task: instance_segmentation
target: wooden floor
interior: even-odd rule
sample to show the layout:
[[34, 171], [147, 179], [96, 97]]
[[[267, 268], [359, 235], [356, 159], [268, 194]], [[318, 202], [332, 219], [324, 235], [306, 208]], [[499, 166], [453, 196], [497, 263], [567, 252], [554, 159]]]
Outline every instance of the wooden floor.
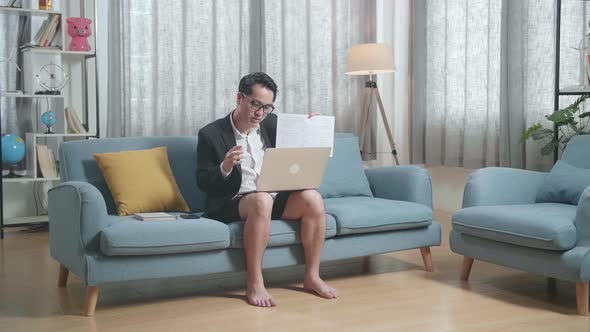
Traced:
[[331, 284], [339, 289], [340, 297], [336, 300], [325, 300], [301, 291], [302, 266], [269, 271], [265, 274], [270, 283], [270, 290], [280, 304], [275, 308], [255, 308], [244, 303], [243, 274], [228, 274], [196, 278], [185, 278], [112, 284], [101, 287], [95, 317], [81, 317], [86, 287], [72, 275], [65, 290], [57, 288], [58, 264], [50, 258], [47, 233], [26, 233], [10, 229], [4, 241], [0, 241], [0, 331], [264, 331], [545, 331], [590, 331], [590, 318], [576, 315], [575, 284], [558, 281], [555, 287], [549, 286], [545, 278], [481, 262], [475, 260], [469, 283], [461, 282], [458, 275], [463, 258], [450, 252], [448, 242], [450, 214], [438, 212], [437, 218], [443, 226], [443, 245], [432, 250], [435, 273], [425, 273], [419, 250], [374, 256], [368, 260], [354, 259], [323, 264], [322, 272]]

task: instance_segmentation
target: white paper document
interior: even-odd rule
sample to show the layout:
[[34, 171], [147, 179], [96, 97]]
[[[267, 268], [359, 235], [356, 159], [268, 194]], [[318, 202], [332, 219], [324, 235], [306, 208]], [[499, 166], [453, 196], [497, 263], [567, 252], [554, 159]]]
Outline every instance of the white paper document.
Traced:
[[334, 135], [334, 116], [314, 116], [310, 118], [305, 114], [278, 114], [277, 123], [276, 144], [276, 148], [322, 147], [331, 147], [330, 156], [332, 158]]

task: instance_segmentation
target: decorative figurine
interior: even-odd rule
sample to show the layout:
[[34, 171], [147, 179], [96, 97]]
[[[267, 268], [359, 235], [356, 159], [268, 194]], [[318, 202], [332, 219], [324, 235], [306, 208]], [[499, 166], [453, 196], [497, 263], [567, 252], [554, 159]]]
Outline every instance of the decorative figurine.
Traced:
[[87, 39], [91, 34], [91, 29], [90, 29], [92, 20], [87, 18], [77, 17], [71, 17], [66, 20], [68, 27], [68, 35], [72, 37], [72, 39], [69, 45], [69, 50], [76, 51], [90, 51], [91, 49]]

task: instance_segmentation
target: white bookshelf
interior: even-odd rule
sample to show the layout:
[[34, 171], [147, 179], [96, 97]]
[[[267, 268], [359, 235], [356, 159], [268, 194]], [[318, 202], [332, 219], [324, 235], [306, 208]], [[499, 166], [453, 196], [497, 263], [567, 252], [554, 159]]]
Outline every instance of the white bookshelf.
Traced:
[[10, 225], [11, 224], [16, 224], [33, 223], [48, 222], [48, 216], [46, 215], [42, 215], [38, 216], [20, 217], [7, 218], [6, 220], [6, 224]]
[[25, 53], [50, 54], [54, 55], [75, 56], [93, 56], [95, 55], [94, 51], [89, 51], [85, 52], [64, 50], [58, 48], [46, 47], [30, 47], [32, 48], [27, 48], [22, 51]]
[[85, 137], [94, 137], [97, 135], [94, 133], [69, 133], [65, 134], [55, 133], [51, 134], [39, 133], [35, 133], [31, 134], [36, 138], [37, 137]]
[[22, 176], [24, 177], [14, 178], [5, 178], [2, 180], [4, 183], [8, 183], [35, 182], [47, 182], [47, 181], [51, 182], [56, 181], [60, 181], [60, 178], [56, 177], [55, 178], [51, 178], [35, 177], [27, 175]]
[[586, 88], [583, 86], [568, 86], [570, 87], [561, 88], [558, 92], [558, 94], [563, 95], [579, 95], [586, 94], [590, 93], [590, 89]]
[[25, 8], [20, 8], [0, 6], [0, 12], [1, 14], [5, 14], [23, 16], [46, 16], [50, 14], [57, 14], [61, 15], [62, 13], [60, 11], [48, 10], [44, 10]]
[[31, 98], [35, 99], [36, 98], [41, 98], [62, 99], [65, 97], [61, 95], [45, 95], [29, 93], [25, 93], [5, 92], [1, 92], [0, 95], [2, 97], [24, 98]]
[[[60, 15], [60, 25], [58, 33], [62, 39], [59, 47], [30, 47], [17, 50], [22, 53], [21, 74], [22, 86], [17, 87], [22, 92], [0, 91], [0, 98], [15, 98], [12, 108], [5, 111], [18, 113], [19, 123], [19, 131], [11, 134], [17, 134], [25, 139], [26, 151], [26, 170], [14, 172], [24, 176], [17, 178], [2, 178], [0, 192], [0, 204], [13, 204], [9, 199], [11, 194], [14, 198], [14, 206], [21, 206], [18, 196], [23, 197], [29, 190], [20, 187], [41, 183], [44, 191], [60, 181], [59, 177], [42, 177], [38, 171], [37, 152], [37, 144], [43, 144], [48, 146], [58, 158], [59, 145], [67, 140], [84, 139], [97, 136], [95, 128], [98, 129], [98, 98], [96, 68], [96, 0], [53, 0], [53, 10], [40, 10], [36, 8], [38, 4], [38, 0], [23, 0], [23, 6], [28, 8], [18, 8], [0, 7], [0, 15], [14, 15], [21, 16], [21, 22], [26, 19], [28, 27], [27, 33], [21, 41], [25, 44], [32, 40], [44, 21], [51, 14]], [[48, 64], [57, 64], [69, 75], [69, 81], [59, 95], [34, 94], [43, 89], [39, 84], [36, 78], [42, 67]], [[86, 52], [69, 51], [69, 45], [72, 38], [68, 36], [66, 19], [70, 17], [87, 17], [92, 19], [91, 28], [92, 33], [88, 40], [92, 50]], [[11, 215], [7, 215], [4, 207], [4, 215], [0, 215], [0, 234], [4, 224], [9, 224], [47, 221], [47, 216], [13, 217], [14, 209]], [[65, 107], [73, 107], [77, 116], [90, 132], [86, 133], [74, 133], [69, 130], [65, 112]], [[53, 134], [45, 133], [46, 127], [40, 123], [40, 115], [49, 109], [56, 114], [57, 122], [52, 128]], [[0, 44], [3, 44], [4, 36], [0, 36]], [[0, 127], [1, 134], [8, 133]]]

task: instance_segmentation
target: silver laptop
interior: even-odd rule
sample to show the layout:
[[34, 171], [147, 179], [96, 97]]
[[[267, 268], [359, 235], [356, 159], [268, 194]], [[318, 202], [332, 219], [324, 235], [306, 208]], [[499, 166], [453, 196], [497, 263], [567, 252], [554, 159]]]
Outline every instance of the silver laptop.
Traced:
[[307, 148], [268, 148], [265, 150], [262, 168], [257, 183], [257, 192], [268, 192], [309, 189], [316, 189], [320, 187], [330, 154], [331, 147], [309, 147]]

